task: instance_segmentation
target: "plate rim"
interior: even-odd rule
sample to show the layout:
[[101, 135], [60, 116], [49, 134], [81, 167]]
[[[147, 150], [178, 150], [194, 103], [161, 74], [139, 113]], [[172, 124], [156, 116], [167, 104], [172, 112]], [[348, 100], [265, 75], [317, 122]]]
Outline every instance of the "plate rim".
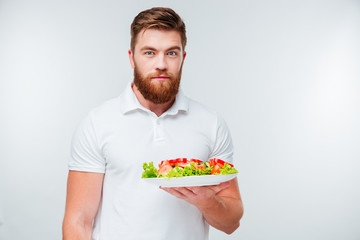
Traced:
[[[151, 184], [158, 185], [156, 186], [173, 187], [200, 186], [204, 186], [217, 185], [223, 182], [229, 181], [236, 177], [238, 173], [232, 173], [234, 174], [218, 175], [197, 175], [193, 176], [175, 177], [169, 179], [163, 178], [141, 178], [145, 181]], [[193, 185], [191, 179], [197, 179], [200, 177], [206, 177], [206, 180], [200, 181], [196, 181]], [[208, 177], [217, 177], [218, 179], [209, 180]]]

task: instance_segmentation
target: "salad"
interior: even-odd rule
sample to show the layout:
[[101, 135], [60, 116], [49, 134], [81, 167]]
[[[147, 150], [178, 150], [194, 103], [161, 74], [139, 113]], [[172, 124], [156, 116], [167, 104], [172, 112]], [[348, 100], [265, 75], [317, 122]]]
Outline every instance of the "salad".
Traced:
[[204, 175], [224, 175], [233, 174], [238, 172], [233, 165], [222, 160], [217, 158], [210, 159], [209, 161], [204, 162], [198, 159], [176, 158], [178, 159], [166, 160], [160, 162], [158, 170], [154, 166], [153, 162], [143, 163], [143, 167], [144, 171], [142, 174], [142, 178], [165, 178], [169, 179], [173, 177], [197, 176]]

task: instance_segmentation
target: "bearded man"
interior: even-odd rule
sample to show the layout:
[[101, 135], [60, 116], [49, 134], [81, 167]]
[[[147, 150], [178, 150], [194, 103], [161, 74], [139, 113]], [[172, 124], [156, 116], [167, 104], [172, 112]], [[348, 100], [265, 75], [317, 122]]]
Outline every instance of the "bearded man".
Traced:
[[182, 157], [199, 159], [205, 162], [211, 158], [219, 158], [232, 163], [233, 147], [229, 131], [223, 119], [215, 112], [185, 96], [180, 88], [181, 72], [185, 57], [186, 36], [185, 25], [179, 16], [171, 8], [154, 8], [138, 13], [131, 26], [131, 48], [128, 52], [131, 65], [134, 70], [134, 78], [119, 97], [115, 98], [92, 110], [80, 125], [74, 135], [69, 166], [66, 206], [63, 224], [63, 240], [77, 239], [110, 240], [126, 239], [145, 240], [151, 239], [194, 240], [208, 240], [209, 225], [229, 234], [239, 227], [243, 211], [243, 207], [236, 178], [224, 183], [211, 186], [159, 188], [143, 181], [141, 177], [143, 163], [153, 161], [155, 165], [164, 160]]

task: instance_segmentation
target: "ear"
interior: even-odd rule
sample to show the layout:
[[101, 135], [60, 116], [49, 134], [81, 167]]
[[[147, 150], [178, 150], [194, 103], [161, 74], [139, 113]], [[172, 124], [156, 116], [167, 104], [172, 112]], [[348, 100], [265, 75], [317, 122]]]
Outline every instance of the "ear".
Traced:
[[182, 64], [183, 64], [186, 57], [186, 51], [184, 51], [183, 55]]
[[128, 50], [128, 51], [130, 63], [132, 68], [134, 69], [135, 67], [134, 59], [134, 55], [131, 49]]

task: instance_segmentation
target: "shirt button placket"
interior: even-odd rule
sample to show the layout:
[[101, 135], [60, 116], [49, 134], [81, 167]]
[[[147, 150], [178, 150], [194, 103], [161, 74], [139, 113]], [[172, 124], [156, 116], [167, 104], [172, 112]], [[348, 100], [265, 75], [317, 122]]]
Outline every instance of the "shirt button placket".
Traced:
[[160, 118], [156, 118], [154, 125], [154, 138], [155, 138], [154, 140], [158, 141], [164, 138], [164, 136], [161, 124], [161, 120]]

